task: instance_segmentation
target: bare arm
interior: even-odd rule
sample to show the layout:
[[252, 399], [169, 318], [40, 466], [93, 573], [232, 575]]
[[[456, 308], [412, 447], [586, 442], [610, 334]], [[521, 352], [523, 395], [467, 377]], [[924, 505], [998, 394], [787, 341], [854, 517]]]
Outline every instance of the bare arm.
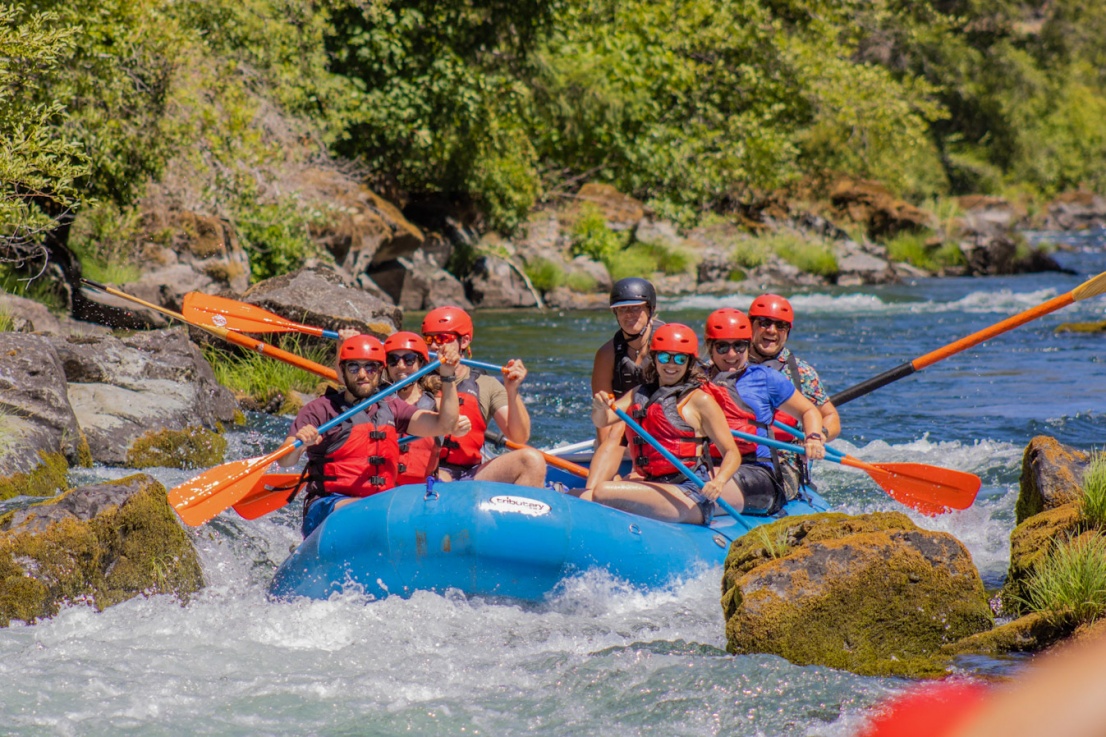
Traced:
[[[454, 430], [459, 416], [458, 395], [455, 381], [443, 381], [441, 385], [442, 389], [437, 411], [425, 409], [416, 411], [408, 425], [409, 434], [424, 437], [451, 434]], [[439, 346], [438, 360], [442, 363], [438, 373], [444, 378], [454, 377], [460, 358], [458, 343], [454, 342]]]
[[496, 412], [494, 417], [497, 424], [506, 437], [513, 442], [523, 444], [528, 442], [531, 430], [531, 424], [530, 417], [520, 394], [520, 385], [527, 375], [527, 370], [520, 359], [511, 359], [504, 368], [504, 385], [507, 395], [507, 405]]
[[294, 435], [288, 436], [281, 447], [291, 444], [297, 440], [301, 440], [303, 444], [291, 452], [277, 460], [278, 465], [282, 467], [290, 467], [296, 465], [300, 459], [305, 449], [320, 442], [322, 438], [317, 429], [314, 425], [305, 425]]
[[836, 408], [830, 400], [818, 407], [822, 418], [822, 427], [828, 443], [839, 437], [841, 429], [840, 422], [840, 418]]
[[825, 435], [822, 426], [822, 415], [818, 408], [814, 406], [812, 402], [796, 390], [792, 395], [781, 407], [787, 412], [801, 419], [804, 433], [808, 436], [804, 443], [807, 458], [814, 460], [825, 458], [825, 439], [819, 440], [815, 437], [808, 437], [814, 433]]
[[688, 397], [683, 412], [686, 420], [702, 434], [708, 437], [723, 454], [722, 460], [714, 477], [703, 486], [702, 493], [709, 499], [716, 499], [721, 493], [724, 486], [737, 471], [741, 464], [741, 457], [735, 443], [724, 413], [712, 397], [700, 390], [694, 392]]
[[593, 394], [602, 391], [613, 394], [614, 354], [613, 341], [608, 341], [599, 348], [595, 355], [591, 380], [591, 389]]

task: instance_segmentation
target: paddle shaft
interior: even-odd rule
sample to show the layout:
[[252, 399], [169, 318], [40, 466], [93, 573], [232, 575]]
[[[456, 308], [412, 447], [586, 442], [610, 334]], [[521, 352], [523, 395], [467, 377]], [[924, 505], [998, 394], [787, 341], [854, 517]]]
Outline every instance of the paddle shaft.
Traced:
[[[751, 434], [736, 430], [730, 430], [734, 437], [759, 444], [779, 450], [788, 451], [802, 455], [806, 454], [805, 448], [797, 445], [790, 444], [774, 439]], [[881, 474], [885, 473], [884, 469], [869, 464], [835, 450], [832, 455], [827, 453], [826, 460], [843, 465], [858, 468], [873, 473]]]
[[[797, 439], [805, 439], [805, 435], [797, 428], [791, 426], [777, 420], [772, 421], [774, 427], [784, 431], [791, 435]], [[846, 454], [826, 444], [824, 446], [827, 456], [844, 457]]]
[[1106, 289], [1106, 271], [1070, 291], [979, 331], [889, 370], [872, 378], [848, 388], [832, 396], [830, 400], [834, 405], [839, 406], [918, 371], [1012, 329], [1081, 300], [1103, 293]]
[[[190, 292], [185, 297], [184, 311], [194, 315], [202, 314], [208, 316], [214, 327], [219, 328], [215, 321], [221, 320], [228, 330], [259, 333], [276, 332], [295, 332], [333, 340], [340, 340], [341, 336], [335, 331], [294, 322], [255, 305], [199, 292]], [[503, 366], [462, 358], [462, 364], [474, 368], [497, 372], [502, 371]], [[209, 326], [192, 321], [182, 316], [178, 318], [202, 328]], [[435, 359], [437, 354], [430, 352], [430, 358]]]
[[[588, 469], [581, 466], [538, 449], [534, 449], [541, 454], [547, 464], [586, 479], [589, 473]], [[502, 433], [497, 433], [485, 431], [485, 440], [495, 445], [502, 445], [514, 450], [531, 448], [531, 446], [514, 442], [505, 437]]]
[[157, 312], [182, 323], [192, 325], [226, 341], [266, 356], [280, 360], [326, 379], [337, 382], [338, 376], [335, 370], [253, 338], [248, 337], [229, 329], [211, 325], [207, 325], [186, 319], [183, 315], [163, 307], [150, 303], [120, 290], [83, 278], [82, 283], [101, 291], [130, 301]]
[[[609, 406], [623, 422], [645, 440], [690, 481], [700, 489], [704, 488], [705, 482], [697, 476], [689, 469], [673, 454], [661, 444], [627, 413], [618, 407], [612, 401]], [[729, 514], [736, 518], [739, 514], [729, 503], [720, 496], [713, 501], [720, 507]]]

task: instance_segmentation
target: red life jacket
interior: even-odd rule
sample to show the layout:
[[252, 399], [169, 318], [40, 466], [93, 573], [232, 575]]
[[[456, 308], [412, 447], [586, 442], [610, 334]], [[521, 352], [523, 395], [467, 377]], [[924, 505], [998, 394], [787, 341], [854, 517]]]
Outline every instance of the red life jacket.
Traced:
[[[436, 437], [427, 437], [414, 439], [400, 448], [397, 480], [396, 485], [423, 483], [427, 477], [437, 472], [441, 447], [441, 440]], [[433, 396], [423, 391], [415, 405], [418, 409], [436, 411], [437, 405]]]
[[[630, 416], [639, 422], [643, 429], [647, 432], [686, 466], [693, 469], [700, 463], [705, 439], [699, 436], [680, 414], [678, 408], [679, 402], [691, 392], [702, 387], [694, 382], [655, 389], [651, 395], [646, 393], [649, 387], [639, 386], [633, 390], [633, 400], [629, 410]], [[657, 478], [679, 473], [676, 467], [628, 426], [625, 432], [631, 452], [633, 465], [638, 472], [647, 478]]]
[[356, 415], [324, 435], [324, 455], [308, 462], [307, 471], [313, 487], [309, 497], [322, 493], [335, 493], [356, 497], [365, 497], [393, 488], [396, 484], [399, 453], [397, 434], [392, 411], [384, 401]]
[[457, 388], [460, 415], [467, 416], [473, 426], [469, 433], [461, 437], [447, 436], [443, 439], [440, 457], [441, 462], [462, 467], [473, 467], [483, 462], [482, 449], [485, 441], [484, 434], [488, 426], [480, 410], [479, 389], [474, 372], [459, 382]]
[[[786, 374], [786, 369], [790, 369], [789, 377], [797, 391], [801, 394], [801, 381], [796, 355], [790, 351], [786, 361], [781, 361], [778, 356], [765, 360], [762, 365]], [[800, 419], [794, 417], [790, 414], [782, 410], [777, 410], [774, 416], [774, 420], [792, 427], [800, 428]], [[775, 439], [790, 443], [795, 442], [795, 436], [782, 430], [773, 428], [772, 432]]]
[[[765, 426], [757, 421], [754, 411], [742, 399], [736, 388], [736, 383], [741, 374], [736, 371], [726, 371], [716, 375], [702, 388], [712, 396], [722, 409], [726, 417], [729, 428], [750, 434], [758, 434], [758, 429]], [[736, 445], [743, 458], [755, 457], [757, 452], [757, 444], [735, 438]], [[722, 458], [722, 452], [712, 443], [709, 449], [713, 458]]]

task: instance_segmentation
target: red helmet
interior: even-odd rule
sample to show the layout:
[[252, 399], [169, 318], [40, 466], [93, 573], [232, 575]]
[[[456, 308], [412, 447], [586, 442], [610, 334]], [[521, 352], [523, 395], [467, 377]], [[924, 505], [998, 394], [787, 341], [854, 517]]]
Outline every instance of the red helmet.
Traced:
[[794, 312], [788, 300], [781, 296], [773, 294], [763, 294], [754, 299], [748, 311], [749, 318], [763, 317], [775, 320], [782, 320], [793, 326], [794, 322]]
[[461, 308], [454, 306], [446, 306], [433, 309], [423, 318], [422, 331], [424, 335], [430, 335], [438, 333], [453, 332], [471, 340], [474, 333], [472, 318]]
[[339, 362], [350, 360], [366, 360], [378, 362], [382, 364], [386, 362], [386, 352], [381, 342], [375, 336], [360, 334], [347, 340], [342, 343], [339, 354]]
[[429, 362], [429, 352], [426, 343], [422, 337], [415, 333], [407, 331], [402, 331], [391, 334], [385, 341], [383, 345], [385, 353], [391, 353], [392, 351], [405, 350], [413, 351], [419, 354], [425, 362]]
[[698, 355], [699, 349], [698, 338], [696, 334], [690, 327], [677, 323], [668, 323], [656, 329], [653, 334], [650, 346], [651, 352], [666, 352]]
[[708, 316], [705, 326], [705, 335], [708, 340], [752, 340], [752, 328], [749, 318], [741, 311], [731, 308], [722, 308], [715, 311]]

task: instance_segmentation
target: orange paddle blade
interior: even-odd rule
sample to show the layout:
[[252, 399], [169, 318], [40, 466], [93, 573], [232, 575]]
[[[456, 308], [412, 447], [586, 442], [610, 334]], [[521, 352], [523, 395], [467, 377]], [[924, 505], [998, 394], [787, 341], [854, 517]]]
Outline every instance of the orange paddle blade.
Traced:
[[213, 518], [239, 501], [253, 490], [272, 462], [292, 451], [294, 446], [289, 444], [267, 455], [228, 463], [209, 470], [170, 490], [168, 494], [169, 501], [184, 522], [191, 526], [197, 526]]
[[244, 519], [253, 520], [282, 508], [290, 502], [291, 498], [300, 487], [301, 473], [268, 473], [259, 478], [256, 485], [249, 493], [233, 506], [234, 510]]
[[890, 496], [901, 503], [927, 515], [937, 515], [952, 509], [966, 509], [972, 505], [981, 486], [981, 481], [978, 476], [965, 472], [917, 463], [899, 463], [869, 464], [847, 455], [840, 460], [841, 464], [865, 470]]
[[258, 333], [295, 332], [321, 336], [323, 329], [295, 323], [260, 307], [229, 299], [197, 292], [190, 292], [185, 295], [182, 306], [182, 314], [186, 320], [244, 332]]

